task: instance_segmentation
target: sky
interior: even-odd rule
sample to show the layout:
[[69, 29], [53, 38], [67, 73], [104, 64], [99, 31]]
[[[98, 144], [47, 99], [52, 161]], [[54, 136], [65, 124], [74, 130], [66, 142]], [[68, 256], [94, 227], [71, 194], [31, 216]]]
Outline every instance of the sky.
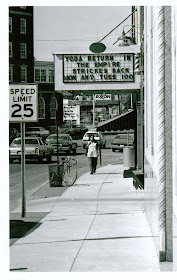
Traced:
[[[131, 6], [34, 6], [34, 56], [36, 60], [53, 61], [52, 53], [56, 53], [59, 48], [65, 48], [69, 46], [77, 47], [84, 46], [87, 50], [91, 44], [100, 40], [128, 16], [131, 12]], [[106, 45], [113, 44], [117, 39], [117, 37], [121, 35], [123, 26], [131, 24], [131, 17], [116, 29], [107, 37], [101, 42]], [[127, 32], [131, 27], [127, 26], [126, 28]]]

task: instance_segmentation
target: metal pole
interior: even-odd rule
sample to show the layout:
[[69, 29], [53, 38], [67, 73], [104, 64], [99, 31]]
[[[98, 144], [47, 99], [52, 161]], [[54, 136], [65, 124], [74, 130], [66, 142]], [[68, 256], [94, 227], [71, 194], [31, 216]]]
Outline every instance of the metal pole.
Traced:
[[100, 166], [102, 163], [102, 159], [101, 148], [101, 144], [99, 148], [100, 156]]
[[59, 113], [57, 109], [56, 111], [56, 122], [57, 126], [56, 124], [57, 132], [57, 170], [59, 173], [59, 149], [58, 148], [59, 142], [58, 139], [59, 141], [58, 137], [59, 139], [58, 129], [59, 125], [58, 127], [58, 117]]
[[95, 95], [93, 93], [93, 126], [95, 126]]
[[58, 129], [58, 121], [57, 123], [57, 166], [59, 166], [59, 152], [58, 147], [59, 143], [58, 139], [59, 141], [58, 136], [59, 138]]
[[21, 175], [22, 191], [22, 217], [25, 217], [26, 213], [26, 207], [25, 190], [25, 123], [21, 123]]

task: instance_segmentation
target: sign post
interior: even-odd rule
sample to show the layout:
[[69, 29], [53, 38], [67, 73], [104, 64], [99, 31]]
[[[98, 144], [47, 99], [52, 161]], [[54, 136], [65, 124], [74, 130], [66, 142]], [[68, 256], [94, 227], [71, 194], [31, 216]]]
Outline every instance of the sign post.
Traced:
[[25, 123], [21, 123], [21, 175], [22, 191], [22, 217], [25, 217], [26, 215], [26, 205], [25, 188]]
[[21, 126], [21, 176], [22, 198], [22, 217], [25, 217], [26, 213], [26, 209], [25, 186], [25, 122], [37, 122], [38, 120], [38, 91], [37, 84], [10, 84], [9, 87], [9, 121], [12, 122], [16, 122], [14, 123], [20, 122]]

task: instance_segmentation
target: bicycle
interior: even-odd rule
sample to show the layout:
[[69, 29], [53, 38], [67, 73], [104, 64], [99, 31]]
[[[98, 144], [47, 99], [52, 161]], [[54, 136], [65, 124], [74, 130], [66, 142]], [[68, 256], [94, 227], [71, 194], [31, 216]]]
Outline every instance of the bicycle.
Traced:
[[51, 187], [55, 187], [62, 186], [67, 187], [72, 186], [75, 182], [77, 178], [77, 168], [74, 166], [77, 164], [77, 160], [76, 158], [72, 158], [69, 156], [67, 157], [60, 157], [59, 163], [57, 165], [55, 164], [50, 166], [50, 170], [49, 174], [50, 178], [50, 183]]
[[77, 163], [77, 159], [75, 158], [71, 158], [69, 155], [68, 157], [62, 158], [60, 159], [60, 163], [64, 165], [63, 176], [62, 181], [62, 185], [65, 186], [72, 186], [75, 182], [77, 178], [77, 168], [75, 166]]

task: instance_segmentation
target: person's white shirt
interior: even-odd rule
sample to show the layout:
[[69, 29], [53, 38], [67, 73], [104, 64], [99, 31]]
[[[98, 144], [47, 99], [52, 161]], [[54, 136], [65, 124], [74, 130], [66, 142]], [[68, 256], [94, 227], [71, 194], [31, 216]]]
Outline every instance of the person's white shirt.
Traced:
[[95, 142], [90, 142], [92, 141], [88, 142], [88, 151], [87, 156], [90, 157], [97, 157], [97, 143]]

